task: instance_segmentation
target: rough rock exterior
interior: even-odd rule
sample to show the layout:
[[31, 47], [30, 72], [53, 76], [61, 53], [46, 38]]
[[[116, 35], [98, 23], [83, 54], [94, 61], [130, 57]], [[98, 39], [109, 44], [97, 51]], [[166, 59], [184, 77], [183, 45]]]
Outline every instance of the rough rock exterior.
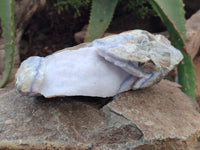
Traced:
[[68, 97], [48, 99], [41, 97], [34, 97], [22, 96], [16, 92], [12, 85], [6, 89], [0, 89], [0, 149], [49, 149], [104, 149], [110, 149], [119, 150], [132, 149], [141, 150], [145, 149], [166, 150], [172, 149], [187, 150], [196, 150], [200, 149], [200, 144], [199, 140], [200, 132], [200, 115], [191, 99], [181, 92], [177, 84], [163, 80], [158, 84], [150, 88], [142, 90], [125, 92], [116, 96], [113, 101], [102, 107], [108, 99], [85, 97]]
[[16, 89], [23, 93], [40, 94], [46, 97], [67, 96], [88, 96], [107, 97], [114, 96], [121, 92], [127, 91], [131, 89], [135, 90], [145, 88], [157, 83], [167, 75], [183, 58], [181, 52], [171, 45], [170, 41], [161, 35], [154, 35], [144, 30], [130, 30], [132, 31], [123, 32], [119, 34], [97, 39], [89, 43], [82, 44], [83, 47], [72, 51], [67, 48], [45, 57], [32, 56], [22, 62], [16, 75]]

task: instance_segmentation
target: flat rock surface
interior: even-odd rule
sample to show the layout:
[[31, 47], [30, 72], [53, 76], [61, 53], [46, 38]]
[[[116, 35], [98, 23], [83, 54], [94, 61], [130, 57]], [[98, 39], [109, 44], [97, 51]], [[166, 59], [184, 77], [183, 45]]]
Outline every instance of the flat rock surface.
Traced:
[[184, 94], [180, 90], [178, 85], [169, 81], [163, 80], [158, 84], [150, 88], [142, 90], [125, 92], [118, 95], [110, 103], [106, 104], [111, 98], [106, 99], [87, 97], [65, 97], [46, 99], [42, 97], [33, 97], [23, 96], [16, 92], [13, 85], [9, 86], [4, 89], [0, 89], [0, 149], [88, 149], [123, 149], [136, 149], [140, 150], [145, 149], [166, 149], [195, 150], [200, 149], [199, 143], [200, 129], [200, 115], [195, 104]]
[[86, 97], [74, 97], [58, 98], [46, 99], [42, 97], [33, 97], [23, 96], [19, 94], [12, 88], [8, 89], [0, 89], [0, 149], [22, 149], [26, 149], [30, 148], [37, 149], [45, 149], [48, 143], [53, 150], [54, 147], [63, 149], [67, 148], [72, 149], [85, 149], [92, 148], [94, 144], [95, 146], [112, 145], [116, 147], [118, 144], [126, 146], [126, 142], [130, 142], [130, 143], [141, 140], [142, 134], [140, 130], [133, 123], [121, 116], [119, 116], [104, 109], [104, 112], [100, 110], [102, 103], [106, 99]]
[[[121, 115], [135, 123], [139, 129], [143, 132], [144, 137], [144, 141], [159, 141], [166, 140], [164, 146], [159, 148], [170, 149], [200, 149], [196, 139], [193, 144], [190, 143], [191, 141], [189, 137], [192, 135], [199, 134], [200, 126], [200, 115], [198, 109], [195, 105], [178, 87], [181, 87], [178, 84], [165, 80], [151, 88], [144, 90], [140, 90], [133, 92], [127, 92], [117, 95], [115, 99], [105, 107], [109, 107], [113, 112], [116, 112]], [[148, 144], [144, 146], [146, 149], [149, 148], [157, 149], [155, 145], [153, 147]], [[168, 138], [173, 140], [170, 145], [165, 145]], [[181, 145], [179, 139], [183, 142]], [[180, 144], [178, 147], [177, 143]], [[184, 145], [184, 140], [186, 142]]]

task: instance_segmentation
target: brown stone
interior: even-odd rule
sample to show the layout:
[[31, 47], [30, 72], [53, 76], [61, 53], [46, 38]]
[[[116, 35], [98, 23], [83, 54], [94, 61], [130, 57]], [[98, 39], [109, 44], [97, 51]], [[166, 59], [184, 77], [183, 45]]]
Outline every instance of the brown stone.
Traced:
[[4, 41], [1, 37], [0, 40], [0, 74], [4, 73], [3, 72], [4, 64], [4, 59], [5, 53], [3, 43], [4, 45]]
[[186, 46], [186, 50], [193, 60], [194, 56], [195, 57], [199, 50], [200, 46], [200, 10], [198, 11], [190, 18], [186, 21], [186, 39], [187, 37]]
[[[74, 38], [77, 44], [79, 44], [83, 43], [86, 35], [88, 25], [85, 25], [82, 29], [82, 30], [74, 34]], [[105, 36], [113, 35], [113, 33], [106, 33], [108, 32], [104, 33], [102, 37], [107, 37]]]
[[109, 109], [105, 109], [102, 112], [99, 108], [105, 99], [100, 98], [82, 97], [67, 97], [47, 99], [40, 97], [33, 97], [23, 96], [17, 93], [15, 89], [12, 88], [8, 89], [0, 89], [0, 149], [51, 149], [57, 148], [58, 149], [87, 149], [101, 147], [117, 147], [121, 146], [126, 147], [126, 143], [133, 143], [140, 142], [142, 137], [141, 131], [131, 122], [125, 118], [109, 111]]
[[148, 149], [174, 149], [189, 150], [200, 149], [200, 143], [198, 142], [198, 138], [200, 134], [200, 115], [196, 108], [195, 103], [183, 93], [181, 91], [178, 87], [180, 87], [178, 84], [165, 80], [154, 86], [145, 90], [141, 90], [132, 92], [128, 92], [117, 95], [115, 99], [105, 107], [109, 107], [112, 111], [117, 113], [123, 116], [127, 119], [133, 122], [142, 132], [144, 136], [144, 144], [135, 149], [137, 150]]
[[86, 33], [88, 25], [85, 25], [82, 29], [82, 30], [74, 34], [74, 38], [77, 44], [83, 43], [85, 38]]
[[200, 115], [191, 99], [181, 92], [178, 84], [163, 80], [159, 84], [147, 89], [122, 93], [116, 96], [113, 101], [103, 107], [102, 106], [112, 98], [107, 99], [91, 97], [60, 97], [48, 99], [41, 97], [32, 97], [18, 94], [12, 85], [0, 90], [0, 149], [6, 150], [15, 149], [76, 149], [84, 150], [93, 149], [111, 149], [115, 150], [136, 149], [140, 150], [145, 149], [154, 149], [158, 150], [165, 149], [195, 150], [199, 149], [200, 123]]
[[196, 98], [199, 105], [200, 107], [200, 56], [196, 56], [198, 57], [195, 57], [193, 62], [194, 64], [194, 68], [196, 75]]

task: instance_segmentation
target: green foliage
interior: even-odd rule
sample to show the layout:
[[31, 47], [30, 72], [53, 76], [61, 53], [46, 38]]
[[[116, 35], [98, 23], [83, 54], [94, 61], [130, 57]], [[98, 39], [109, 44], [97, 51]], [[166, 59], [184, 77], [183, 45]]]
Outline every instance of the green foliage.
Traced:
[[89, 42], [101, 36], [103, 36], [102, 35], [109, 25], [112, 19], [115, 8], [118, 0], [93, 0], [92, 5], [91, 14], [89, 24], [86, 35], [85, 40], [87, 42]]
[[188, 55], [183, 52], [184, 53], [182, 53], [184, 57], [183, 62], [178, 65], [179, 82], [182, 86], [182, 91], [185, 93], [194, 100], [195, 100], [196, 95], [195, 91], [196, 85], [195, 73], [191, 59], [189, 55]]
[[60, 14], [61, 12], [67, 10], [65, 11], [69, 10], [69, 7], [71, 7], [75, 9], [74, 17], [78, 17], [81, 16], [80, 9], [82, 7], [90, 6], [89, 5], [91, 2], [91, 0], [57, 0], [57, 2], [53, 5], [58, 8], [58, 13]]
[[169, 32], [172, 44], [177, 48], [182, 51], [182, 53], [184, 57], [183, 62], [179, 64], [178, 69], [178, 76], [179, 82], [182, 86], [182, 91], [192, 98], [193, 99], [195, 99], [195, 89], [196, 85], [195, 76], [195, 72], [192, 63], [191, 59], [184, 51], [185, 42], [186, 38], [185, 33], [185, 22], [183, 4], [181, 0], [170, 0], [166, 1], [162, 0], [151, 0], [150, 3], [154, 9], [163, 21], [165, 24]]
[[93, 0], [92, 5], [90, 19], [88, 28], [86, 33], [85, 42], [88, 42], [93, 40], [102, 36], [105, 31], [108, 27], [112, 19], [116, 5], [118, 5], [119, 9], [119, 13], [129, 13], [132, 11], [134, 11], [136, 15], [137, 15], [143, 18], [147, 16], [154, 15], [155, 12], [151, 9], [150, 10], [148, 0], [104, 0]]
[[3, 37], [5, 40], [4, 48], [5, 50], [5, 58], [4, 69], [2, 81], [0, 83], [0, 88], [4, 86], [8, 80], [11, 72], [13, 62], [14, 52], [14, 45], [15, 37], [14, 32], [15, 34], [14, 27], [14, 0], [1, 0], [0, 3], [0, 15], [1, 23], [3, 31]]

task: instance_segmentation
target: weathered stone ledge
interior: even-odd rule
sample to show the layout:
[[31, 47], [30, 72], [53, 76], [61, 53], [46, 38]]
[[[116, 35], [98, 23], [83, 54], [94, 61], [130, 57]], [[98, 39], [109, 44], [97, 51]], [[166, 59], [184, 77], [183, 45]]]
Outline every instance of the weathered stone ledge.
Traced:
[[46, 99], [42, 97], [33, 97], [23, 96], [16, 92], [13, 85], [5, 89], [0, 89], [0, 149], [6, 150], [15, 149], [88, 149], [112, 149], [116, 150], [131, 149], [141, 150], [146, 149], [161, 150], [165, 149], [188, 150], [196, 150], [200, 149], [200, 115], [197, 106], [194, 102], [179, 89], [179, 85], [163, 79], [158, 85], [142, 90], [125, 92], [118, 95], [104, 107], [101, 106], [111, 99], [106, 99], [87, 97], [65, 97]]

